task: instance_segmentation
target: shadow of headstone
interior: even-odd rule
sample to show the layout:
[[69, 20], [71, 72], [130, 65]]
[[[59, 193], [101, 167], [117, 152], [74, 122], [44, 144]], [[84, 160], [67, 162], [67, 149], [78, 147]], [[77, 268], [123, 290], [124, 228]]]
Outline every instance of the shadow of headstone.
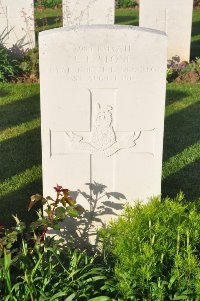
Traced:
[[76, 219], [68, 216], [67, 217], [64, 222], [61, 223], [61, 232], [57, 233], [54, 231], [49, 231], [49, 234], [57, 234], [67, 242], [72, 241], [74, 247], [78, 248], [81, 250], [86, 249], [89, 251], [95, 251], [98, 244], [98, 229], [106, 226], [106, 222], [119, 216], [124, 206], [126, 198], [122, 193], [116, 192], [106, 192], [106, 186], [100, 183], [94, 182], [92, 183], [88, 183], [84, 184], [89, 188], [89, 193], [78, 189], [77, 191], [70, 191], [70, 196], [79, 204], [78, 198], [80, 197], [84, 198], [89, 207], [84, 211], [80, 218]]

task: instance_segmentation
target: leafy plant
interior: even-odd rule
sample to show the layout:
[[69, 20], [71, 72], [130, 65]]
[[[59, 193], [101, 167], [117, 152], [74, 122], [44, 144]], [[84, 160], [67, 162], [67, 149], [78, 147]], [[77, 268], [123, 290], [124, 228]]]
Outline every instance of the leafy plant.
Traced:
[[198, 300], [200, 293], [200, 225], [199, 202], [195, 203], [186, 203], [182, 194], [173, 200], [167, 199], [161, 202], [158, 198], [152, 199], [149, 203], [145, 205], [138, 203], [132, 208], [128, 206], [125, 211], [124, 216], [120, 217], [118, 221], [112, 222], [106, 229], [101, 231], [101, 235], [104, 243], [104, 251], [109, 253], [116, 279], [118, 280], [118, 289], [123, 295], [125, 300], [157, 300], [161, 301], [176, 300]]
[[49, 237], [47, 237], [44, 243], [44, 248], [41, 248], [40, 243], [35, 243], [34, 247], [30, 249], [26, 241], [22, 240], [22, 246], [20, 250], [20, 254], [17, 259], [15, 257], [11, 257], [11, 253], [5, 253], [2, 260], [3, 264], [0, 263], [0, 300], [5, 301], [10, 300], [14, 301], [23, 300], [21, 301], [34, 300], [47, 301], [60, 300], [72, 300], [76, 301], [93, 300], [94, 296], [97, 300], [101, 301], [108, 300], [112, 300], [107, 296], [110, 294], [107, 283], [109, 283], [105, 268], [97, 262], [97, 256], [88, 256], [86, 252], [81, 252], [77, 250], [71, 250], [69, 246], [67, 250], [63, 249], [59, 242]]
[[117, 3], [117, 7], [120, 7], [118, 8], [123, 7], [125, 8], [126, 7], [134, 7], [138, 5], [137, 2], [138, 1], [132, 0], [118, 0]]
[[43, 247], [44, 237], [48, 229], [52, 229], [59, 230], [59, 223], [65, 219], [66, 215], [76, 218], [82, 214], [84, 210], [82, 206], [78, 204], [70, 197], [68, 189], [65, 189], [61, 186], [57, 185], [55, 188], [56, 192], [56, 200], [50, 197], [44, 198], [38, 194], [31, 196], [31, 200], [29, 204], [28, 209], [29, 210], [38, 202], [46, 205], [46, 209], [43, 210], [46, 214], [44, 217], [40, 211], [38, 213], [38, 219], [30, 224], [30, 226], [26, 227], [25, 223], [21, 222], [17, 217], [14, 217], [16, 222], [16, 226], [9, 229], [5, 229], [3, 225], [0, 226], [0, 258], [8, 253], [20, 253], [19, 250], [21, 247], [21, 245], [26, 243], [29, 248], [34, 248], [35, 244], [41, 244]]
[[20, 66], [21, 72], [23, 77], [28, 77], [33, 79], [38, 80], [39, 76], [39, 52], [38, 47], [35, 47], [27, 52], [25, 56], [21, 62], [19, 68]]
[[39, 75], [39, 56], [38, 49], [37, 47], [28, 51], [24, 56], [23, 58], [15, 58], [12, 53], [12, 52], [2, 46], [0, 46], [0, 82], [5, 83], [3, 82], [18, 81], [38, 81]]
[[194, 0], [194, 5], [195, 7], [200, 6], [200, 0]]
[[77, 217], [85, 210], [73, 200], [69, 194], [69, 190], [58, 185], [55, 187], [56, 193], [56, 198], [55, 200], [50, 197], [44, 198], [38, 194], [32, 196], [29, 206], [29, 211], [38, 201], [46, 205], [45, 216], [39, 214], [39, 218], [28, 227], [15, 216], [16, 226], [10, 229], [5, 229], [2, 225], [0, 228], [0, 301], [37, 301], [54, 301], [62, 300], [68, 301], [72, 300], [81, 301], [109, 301], [111, 292], [112, 283], [107, 276], [107, 270], [100, 262], [99, 255], [88, 256], [86, 251], [73, 250], [67, 241], [67, 249], [63, 244], [63, 240], [52, 237], [43, 238], [48, 228], [59, 229], [58, 225], [68, 214], [72, 217]]
[[167, 82], [171, 82], [176, 78], [178, 74], [177, 71], [175, 71], [172, 67], [168, 67], [167, 70]]
[[35, 5], [36, 7], [40, 6], [40, 7], [42, 6], [46, 8], [55, 8], [57, 6], [61, 6], [62, 4], [62, 0], [37, 0], [36, 2], [35, 0]]
[[45, 215], [43, 216], [39, 211], [38, 216], [38, 220], [30, 224], [30, 226], [33, 231], [40, 235], [40, 239], [43, 240], [48, 228], [51, 228], [55, 230], [59, 230], [60, 228], [59, 223], [63, 221], [66, 217], [68, 215], [74, 218], [78, 217], [84, 212], [84, 208], [81, 205], [77, 204], [75, 200], [73, 200], [69, 194], [69, 190], [64, 188], [58, 185], [54, 188], [56, 191], [56, 197], [55, 201], [52, 197], [48, 196], [45, 198], [38, 194], [31, 196], [31, 200], [27, 210], [29, 210], [38, 202], [40, 202], [47, 207], [44, 209]]
[[19, 71], [19, 67], [16, 59], [12, 56], [11, 52], [4, 47], [2, 46], [0, 46], [0, 82], [7, 82], [12, 80], [18, 75]]
[[197, 57], [195, 60], [190, 63], [186, 62], [181, 62], [181, 63], [174, 61], [173, 60], [169, 62], [167, 70], [167, 81], [170, 82], [174, 82], [172, 81], [179, 82], [194, 82], [192, 81], [199, 82], [200, 80], [200, 58]]

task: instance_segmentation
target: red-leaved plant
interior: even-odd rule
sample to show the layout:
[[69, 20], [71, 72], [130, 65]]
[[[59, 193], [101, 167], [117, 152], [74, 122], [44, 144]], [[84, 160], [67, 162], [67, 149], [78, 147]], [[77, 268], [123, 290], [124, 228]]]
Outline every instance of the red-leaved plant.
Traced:
[[71, 197], [69, 193], [69, 189], [64, 188], [58, 185], [54, 188], [56, 192], [56, 196], [55, 201], [52, 197], [48, 196], [45, 199], [42, 195], [36, 194], [31, 196], [31, 200], [29, 204], [28, 209], [29, 211], [37, 202], [41, 202], [44, 207], [44, 215], [41, 215], [41, 213], [38, 213], [39, 217], [37, 221], [36, 221], [31, 224], [31, 228], [35, 233], [40, 235], [40, 240], [43, 240], [46, 233], [49, 228], [56, 230], [60, 230], [59, 222], [63, 222], [67, 215], [71, 217], [77, 218], [84, 212], [84, 208], [81, 205], [77, 204], [75, 200]]
[[82, 206], [77, 204], [75, 200], [72, 199], [69, 193], [69, 190], [58, 185], [54, 188], [56, 192], [56, 196], [55, 200], [49, 196], [45, 198], [38, 194], [32, 195], [28, 208], [29, 211], [36, 203], [40, 202], [44, 207], [43, 212], [39, 211], [37, 220], [33, 222], [27, 227], [24, 222], [20, 221], [17, 216], [13, 216], [16, 222], [16, 226], [7, 229], [2, 225], [0, 225], [0, 259], [5, 253], [17, 253], [20, 249], [21, 241], [25, 241], [29, 247], [30, 254], [31, 253], [35, 245], [41, 246], [42, 248], [45, 235], [48, 229], [60, 230], [59, 223], [63, 221], [66, 216], [76, 218], [80, 217], [85, 210]]

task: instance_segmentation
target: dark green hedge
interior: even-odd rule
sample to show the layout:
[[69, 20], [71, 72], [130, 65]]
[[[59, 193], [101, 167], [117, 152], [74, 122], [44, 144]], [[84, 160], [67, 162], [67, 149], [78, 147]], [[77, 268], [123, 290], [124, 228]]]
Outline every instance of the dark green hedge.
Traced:
[[134, 0], [118, 0], [116, 1], [117, 7], [135, 7], [137, 4], [138, 3]]

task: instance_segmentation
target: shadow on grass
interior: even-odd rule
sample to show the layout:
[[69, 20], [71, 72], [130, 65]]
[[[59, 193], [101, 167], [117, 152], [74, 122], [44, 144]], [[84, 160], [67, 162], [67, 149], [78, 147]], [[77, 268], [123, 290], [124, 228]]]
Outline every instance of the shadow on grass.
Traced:
[[57, 26], [57, 27], [62, 25], [62, 17], [58, 15], [56, 16], [45, 16], [42, 18], [37, 18], [36, 21], [38, 27], [48, 26], [50, 27]]
[[1, 97], [5, 97], [9, 95], [10, 95], [10, 91], [4, 90], [0, 90], [0, 97], [3, 98]]
[[199, 178], [200, 164], [200, 159], [197, 159], [197, 160], [181, 169], [177, 172], [164, 179], [162, 183], [162, 196], [164, 197], [168, 196], [173, 197], [182, 190], [185, 195], [187, 200], [189, 201], [193, 201], [200, 197], [200, 182]]
[[38, 180], [32, 182], [24, 187], [24, 188], [0, 198], [1, 209], [0, 212], [0, 224], [2, 224], [8, 227], [15, 225], [15, 222], [12, 216], [13, 215], [17, 215], [20, 219], [28, 224], [36, 219], [37, 217], [36, 211], [39, 209], [39, 205], [36, 204], [35, 208], [29, 212], [28, 211], [28, 205], [30, 200], [30, 196], [36, 193], [38, 193], [42, 194], [42, 179], [38, 179]]
[[178, 101], [182, 101], [183, 98], [189, 96], [189, 93], [188, 93], [184, 91], [179, 90], [171, 89], [169, 85], [167, 90], [166, 97], [166, 105], [169, 105], [174, 103]]
[[139, 24], [138, 18], [134, 17], [136, 16], [130, 16], [132, 15], [129, 14], [125, 15], [115, 16], [115, 24], [122, 24], [131, 25], [138, 26]]
[[192, 24], [192, 37], [194, 37], [200, 35], [200, 21], [194, 21]]
[[167, 117], [165, 121], [164, 144], [164, 151], [163, 158], [164, 162], [170, 158], [182, 152], [186, 148], [194, 144], [200, 140], [200, 100], [198, 102]]
[[[200, 56], [200, 37], [197, 40], [193, 41], [192, 40], [191, 47], [191, 55], [190, 60], [195, 59], [195, 58]], [[192, 37], [199, 36], [200, 36], [200, 25], [200, 21], [195, 21], [194, 23], [193, 21], [192, 28]]]
[[22, 124], [22, 123], [27, 122], [35, 118], [41, 117], [40, 116], [40, 109], [39, 94], [35, 94], [35, 95], [26, 98], [22, 100], [16, 101], [12, 103], [1, 106], [0, 115], [0, 122], [1, 130], [3, 130], [9, 127], [11, 127]]
[[36, 37], [38, 41], [38, 33], [42, 31], [55, 28], [62, 27], [62, 17], [60, 16], [45, 16], [41, 18], [37, 18], [35, 21], [36, 27]]
[[[41, 193], [42, 182], [40, 178], [41, 154], [41, 138], [40, 127], [32, 129], [26, 129], [25, 124], [22, 133], [15, 131], [15, 136], [2, 141], [0, 145], [0, 155], [1, 159], [0, 164], [0, 181], [1, 185], [0, 198], [0, 223], [3, 223], [8, 226], [14, 223], [14, 221], [11, 215], [16, 213], [23, 221], [28, 222], [34, 218], [34, 213], [28, 214], [27, 211], [27, 206], [30, 195], [36, 193]], [[26, 98], [17, 100], [11, 103], [7, 104], [1, 106], [0, 115], [0, 126], [2, 130], [11, 128], [22, 124], [33, 120], [39, 118], [40, 113], [39, 95], [37, 91], [33, 96], [26, 97]], [[15, 91], [10, 86], [10, 91], [2, 91], [7, 96], [11, 91]], [[36, 174], [32, 175], [32, 167], [34, 170]], [[16, 185], [19, 187], [17, 190]]]
[[29, 131], [17, 137], [3, 141], [1, 144], [1, 156], [3, 159], [1, 163], [0, 178], [0, 182], [6, 181], [7, 179], [19, 174], [35, 165], [41, 165], [41, 138], [40, 127]]
[[36, 19], [36, 30], [35, 34], [36, 38], [36, 44], [38, 44], [39, 32], [40, 32], [51, 29], [56, 28], [62, 27], [62, 18], [59, 16], [51, 16], [53, 17], [48, 17], [40, 18]]
[[31, 170], [35, 166], [41, 166], [41, 141], [40, 128], [37, 128], [24, 134], [14, 138], [4, 141], [1, 145], [2, 158], [1, 167], [0, 173], [1, 183], [9, 182], [12, 177], [17, 177], [17, 181], [21, 186], [25, 185], [23, 189], [16, 190], [15, 183], [10, 182], [9, 186], [9, 190], [13, 190], [13, 192], [6, 194], [8, 193], [3, 192], [4, 196], [0, 196], [0, 222], [7, 226], [11, 226], [14, 222], [11, 216], [12, 214], [17, 215], [23, 221], [27, 223], [31, 222], [36, 216], [34, 210], [29, 214], [27, 211], [28, 202], [32, 194], [38, 193], [42, 193], [42, 178], [35, 180], [30, 171], [30, 177], [22, 176], [26, 170]]
[[191, 44], [191, 53], [190, 60], [194, 60], [196, 57], [200, 57], [200, 39], [196, 41], [193, 41]]
[[[196, 198], [200, 197], [200, 184], [199, 180], [200, 158], [195, 160], [197, 149], [194, 145], [200, 140], [200, 100], [166, 117], [165, 122], [164, 144], [163, 155], [163, 161], [166, 162], [172, 157], [177, 156], [175, 166], [171, 166], [172, 170], [168, 170], [171, 174], [164, 179], [162, 183], [162, 195], [173, 197], [182, 190], [185, 193], [188, 200], [193, 200]], [[172, 89], [168, 89], [167, 94], [167, 105], [171, 104], [177, 101], [181, 101], [181, 98], [189, 96], [189, 92], [183, 92]], [[188, 160], [193, 158], [187, 158], [187, 154], [190, 156], [194, 156], [194, 162], [187, 164]], [[185, 151], [194, 146], [194, 153]], [[182, 166], [176, 171], [172, 171], [180, 166]], [[182, 152], [184, 151], [186, 155]]]

